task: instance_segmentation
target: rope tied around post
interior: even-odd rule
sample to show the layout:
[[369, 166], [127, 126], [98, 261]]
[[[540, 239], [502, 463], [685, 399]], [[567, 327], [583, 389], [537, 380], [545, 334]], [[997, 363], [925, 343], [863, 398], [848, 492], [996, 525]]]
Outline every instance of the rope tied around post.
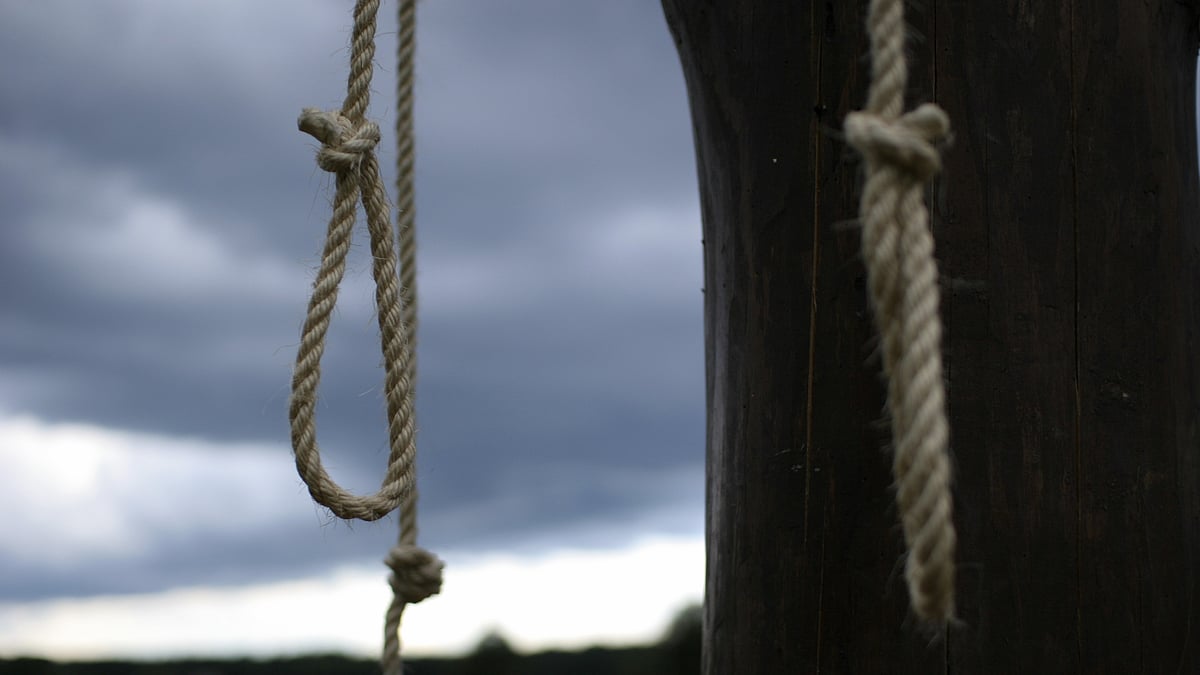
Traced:
[[866, 177], [861, 198], [862, 250], [876, 323], [880, 332], [883, 370], [888, 382], [888, 402], [894, 446], [893, 472], [897, 491], [896, 497], [908, 550], [905, 572], [912, 610], [923, 619], [943, 622], [953, 618], [956, 535], [952, 519], [951, 474], [941, 355], [941, 323], [934, 247], [923, 194], [926, 183], [941, 169], [940, 155], [935, 144], [949, 139], [949, 118], [936, 104], [924, 104], [902, 115], [907, 75], [904, 51], [904, 0], [870, 0], [867, 25], [871, 41], [872, 75], [866, 110], [848, 114], [843, 125], [848, 142], [866, 158]]
[[[443, 563], [433, 554], [416, 546], [415, 427], [414, 405], [415, 353], [412, 332], [415, 328], [415, 296], [411, 289], [401, 289], [399, 271], [410, 281], [414, 280], [411, 183], [411, 47], [413, 0], [401, 0], [402, 36], [408, 34], [408, 64], [400, 85], [407, 99], [398, 115], [407, 116], [407, 126], [397, 125], [409, 135], [399, 139], [401, 172], [398, 179], [401, 189], [400, 249], [403, 259], [398, 261], [388, 202], [375, 150], [382, 136], [378, 126], [365, 118], [372, 80], [378, 0], [356, 0], [347, 94], [340, 111], [305, 108], [298, 119], [298, 127], [322, 143], [316, 157], [319, 167], [336, 175], [336, 189], [322, 258], [308, 306], [292, 380], [289, 414], [295, 464], [313, 499], [343, 519], [377, 520], [400, 508], [400, 543], [387, 555], [393, 599], [386, 616], [382, 664], [386, 675], [398, 674], [402, 670], [398, 629], [405, 604], [418, 602], [441, 591]], [[315, 408], [325, 339], [341, 282], [360, 198], [365, 212], [370, 239], [376, 306], [385, 374], [384, 386], [390, 451], [381, 489], [369, 496], [352, 495], [331, 479], [322, 463], [315, 428]]]

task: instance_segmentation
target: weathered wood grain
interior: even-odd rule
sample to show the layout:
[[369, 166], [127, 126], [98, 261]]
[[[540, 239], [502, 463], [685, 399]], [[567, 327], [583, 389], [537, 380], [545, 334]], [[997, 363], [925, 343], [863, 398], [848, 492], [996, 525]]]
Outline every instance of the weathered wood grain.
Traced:
[[1122, 0], [1110, 3], [910, 2], [912, 101], [935, 100], [950, 113], [956, 138], [930, 196], [943, 281], [946, 360], [960, 540], [958, 589], [961, 623], [939, 635], [913, 622], [900, 573], [903, 548], [891, 492], [883, 402], [855, 226], [860, 165], [839, 139], [840, 120], [864, 101], [868, 67], [862, 3], [662, 0], [678, 46], [691, 100], [704, 217], [708, 391], [708, 572], [705, 673], [1071, 673], [1200, 672], [1200, 344], [1200, 181], [1196, 163], [1195, 78], [1197, 35], [1194, 3]]

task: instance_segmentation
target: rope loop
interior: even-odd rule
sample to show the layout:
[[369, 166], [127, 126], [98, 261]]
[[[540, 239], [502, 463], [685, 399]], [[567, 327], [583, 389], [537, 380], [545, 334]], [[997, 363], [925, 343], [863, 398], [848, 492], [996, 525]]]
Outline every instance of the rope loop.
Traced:
[[[325, 247], [301, 337], [293, 379], [290, 416], [296, 466], [313, 499], [344, 519], [378, 520], [407, 502], [414, 490], [415, 422], [413, 418], [412, 350], [398, 286], [397, 261], [386, 197], [374, 151], [381, 135], [377, 125], [365, 120], [355, 125], [345, 113], [308, 108], [301, 113], [297, 126], [323, 144], [316, 157], [321, 168], [337, 174], [337, 187]], [[376, 284], [376, 303], [385, 373], [384, 393], [387, 404], [390, 452], [385, 477], [378, 492], [363, 497], [347, 492], [329, 476], [322, 463], [315, 430], [315, 407], [325, 340], [345, 267], [357, 205], [362, 200], [371, 242], [373, 276]]]

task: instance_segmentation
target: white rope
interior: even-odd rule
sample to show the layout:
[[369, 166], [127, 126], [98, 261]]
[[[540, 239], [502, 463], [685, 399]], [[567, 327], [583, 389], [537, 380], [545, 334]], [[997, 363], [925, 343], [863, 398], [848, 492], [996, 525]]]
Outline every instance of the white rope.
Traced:
[[905, 572], [912, 609], [922, 619], [944, 621], [953, 618], [956, 535], [952, 518], [951, 477], [941, 355], [941, 332], [937, 271], [923, 193], [925, 185], [940, 168], [940, 156], [934, 144], [948, 138], [950, 121], [939, 107], [928, 103], [902, 116], [907, 75], [904, 51], [904, 8], [902, 0], [871, 0], [868, 15], [873, 69], [866, 110], [848, 115], [843, 126], [849, 143], [866, 158], [866, 179], [861, 200], [862, 246], [877, 325], [881, 335], [884, 372], [889, 381], [888, 398], [895, 452], [893, 466], [899, 509], [908, 550]]

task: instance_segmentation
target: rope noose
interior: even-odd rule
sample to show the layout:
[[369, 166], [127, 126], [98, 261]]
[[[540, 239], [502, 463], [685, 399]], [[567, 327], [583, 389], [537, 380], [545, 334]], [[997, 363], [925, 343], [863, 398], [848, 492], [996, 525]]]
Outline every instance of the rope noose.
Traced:
[[912, 609], [922, 619], [945, 622], [954, 616], [954, 561], [956, 537], [952, 519], [951, 477], [942, 365], [937, 271], [923, 193], [926, 184], [940, 168], [940, 155], [934, 144], [945, 140], [949, 133], [949, 119], [937, 105], [925, 104], [902, 115], [907, 78], [903, 0], [870, 0], [867, 25], [871, 43], [872, 75], [866, 110], [849, 114], [843, 124], [848, 142], [866, 158], [866, 178], [861, 199], [862, 246], [876, 322], [881, 335], [883, 368], [888, 381], [888, 401], [895, 452], [893, 466], [898, 504], [908, 551], [905, 572]]
[[[398, 99], [399, 273], [388, 204], [375, 151], [380, 138], [379, 126], [365, 118], [370, 96], [379, 0], [356, 0], [347, 95], [339, 112], [306, 108], [299, 117], [299, 128], [319, 140], [318, 166], [336, 175], [336, 192], [325, 247], [309, 304], [293, 376], [289, 412], [296, 467], [314, 499], [343, 519], [377, 520], [400, 507], [400, 541], [387, 555], [393, 599], [386, 617], [382, 663], [385, 675], [397, 675], [402, 669], [398, 628], [405, 604], [418, 602], [441, 591], [442, 561], [416, 545], [415, 420], [413, 401], [415, 374], [414, 332], [416, 324], [413, 207], [412, 75], [414, 0], [401, 0]], [[385, 372], [384, 392], [387, 410], [390, 452], [384, 479], [378, 492], [364, 497], [350, 494], [330, 478], [322, 464], [315, 429], [315, 407], [325, 338], [345, 267], [357, 206], [361, 198], [370, 235], [377, 310]]]

